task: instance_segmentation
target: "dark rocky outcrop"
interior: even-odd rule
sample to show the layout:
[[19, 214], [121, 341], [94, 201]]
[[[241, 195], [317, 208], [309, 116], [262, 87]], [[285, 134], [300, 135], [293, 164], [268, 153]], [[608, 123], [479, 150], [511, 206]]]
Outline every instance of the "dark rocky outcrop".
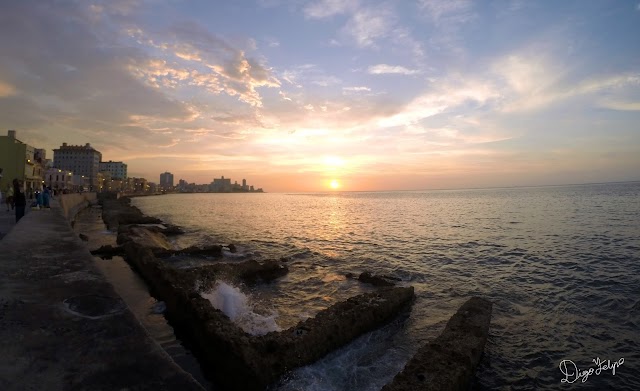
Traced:
[[448, 322], [443, 332], [433, 341], [420, 348], [414, 356], [392, 382], [384, 387], [381, 391], [447, 390], [467, 390], [474, 375], [476, 368], [480, 361], [487, 338], [490, 323], [492, 303], [487, 300], [477, 297], [473, 297], [463, 304]]
[[364, 272], [359, 275], [358, 280], [364, 283], [368, 283], [379, 287], [394, 286], [399, 279], [393, 277], [382, 275], [374, 275], [369, 272]]
[[[362, 272], [357, 278], [361, 282], [370, 284], [377, 287], [386, 287], [395, 286], [397, 282], [401, 282], [401, 279], [395, 277], [384, 275], [376, 275], [369, 272]], [[345, 274], [345, 277], [351, 279], [356, 279], [355, 273], [350, 272]]]
[[287, 371], [311, 363], [362, 334], [378, 327], [392, 318], [399, 312], [410, 307], [414, 294], [413, 287], [384, 288], [378, 291], [357, 296], [336, 304], [291, 328], [280, 332], [272, 332], [262, 336], [254, 336], [247, 334], [201, 296], [200, 292], [211, 287], [218, 275], [233, 270], [238, 278], [252, 279], [255, 275], [265, 279], [265, 274], [276, 276], [286, 270], [277, 261], [261, 263], [252, 261], [236, 264], [213, 265], [195, 270], [176, 270], [156, 258], [150, 250], [130, 240], [124, 245], [128, 260], [148, 282], [157, 297], [166, 302], [168, 318], [191, 339], [204, 365], [217, 382], [231, 390], [260, 390], [276, 380]]
[[155, 231], [146, 227], [135, 225], [121, 225], [118, 229], [117, 244], [122, 245], [130, 241], [132, 241], [150, 249], [155, 252], [159, 252], [172, 250], [173, 246], [169, 242], [164, 234]]
[[102, 216], [103, 220], [109, 229], [115, 231], [119, 225], [134, 224], [160, 224], [162, 220], [152, 217], [146, 216], [136, 207], [130, 205], [130, 198], [124, 197], [119, 199], [105, 199], [101, 201], [103, 207]]

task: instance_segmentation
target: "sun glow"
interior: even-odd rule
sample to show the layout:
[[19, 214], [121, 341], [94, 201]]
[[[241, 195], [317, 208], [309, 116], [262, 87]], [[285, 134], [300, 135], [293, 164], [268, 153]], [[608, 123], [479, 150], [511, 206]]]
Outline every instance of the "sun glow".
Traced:
[[334, 179], [333, 181], [332, 179], [329, 185], [331, 188], [332, 189], [337, 189], [341, 186], [340, 185], [339, 181], [338, 181]]

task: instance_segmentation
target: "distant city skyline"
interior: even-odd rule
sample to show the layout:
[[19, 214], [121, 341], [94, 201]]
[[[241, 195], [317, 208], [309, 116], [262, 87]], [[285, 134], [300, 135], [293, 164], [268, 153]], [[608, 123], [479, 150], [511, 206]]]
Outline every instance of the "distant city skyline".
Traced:
[[122, 0], [96, 1], [79, 2], [8, 2], [0, 16], [0, 130], [15, 129], [23, 142], [51, 153], [63, 143], [93, 146], [110, 160], [127, 164], [128, 176], [155, 180], [169, 167], [175, 178], [205, 184], [218, 177], [247, 178], [271, 192], [401, 190], [527, 186], [640, 180], [640, 51], [636, 50], [640, 27], [640, 1], [564, 1], [560, 2], [488, 1], [267, 0], [220, 2], [197, 0], [187, 2]]

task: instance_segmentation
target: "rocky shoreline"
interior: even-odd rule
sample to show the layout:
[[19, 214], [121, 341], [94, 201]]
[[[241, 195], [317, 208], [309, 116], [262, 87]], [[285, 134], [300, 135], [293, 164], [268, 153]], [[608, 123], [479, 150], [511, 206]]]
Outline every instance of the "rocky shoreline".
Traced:
[[[219, 278], [235, 283], [251, 285], [270, 282], [289, 273], [285, 260], [249, 261], [226, 263], [222, 257], [222, 245], [212, 245], [202, 248], [173, 249], [167, 236], [183, 234], [182, 228], [165, 224], [158, 219], [146, 216], [137, 208], [130, 205], [130, 199], [101, 199], [103, 220], [109, 229], [118, 232], [117, 247], [103, 247], [91, 253], [105, 257], [120, 255], [146, 280], [154, 296], [166, 303], [166, 316], [179, 334], [192, 346], [205, 372], [217, 384], [228, 390], [263, 390], [287, 372], [298, 367], [310, 364], [361, 335], [385, 324], [402, 312], [410, 310], [415, 298], [413, 287], [396, 287], [397, 279], [387, 276], [376, 276], [365, 272], [356, 277], [352, 275], [346, 276], [377, 287], [376, 291], [356, 296], [335, 304], [288, 329], [257, 336], [246, 333], [201, 295], [214, 287]], [[468, 322], [467, 317], [455, 315], [450, 322], [457, 333], [479, 335], [479, 339], [474, 342], [471, 363], [464, 362], [465, 370], [459, 373], [463, 378], [455, 387], [430, 389], [459, 389], [459, 385], [468, 384], [483, 351], [489, 324], [491, 306], [479, 301], [471, 301], [463, 306], [468, 311], [477, 307], [486, 319], [486, 327], [477, 327], [476, 321]], [[424, 377], [413, 375], [416, 362], [431, 361], [430, 351], [422, 348], [404, 369], [384, 390], [407, 390], [414, 385], [404, 380]], [[188, 254], [192, 256], [206, 256], [213, 262], [209, 265], [188, 269], [176, 269], [162, 259], [173, 254]], [[433, 381], [431, 372], [423, 378], [435, 385], [443, 382]], [[443, 335], [450, 335], [449, 324]], [[453, 358], [460, 357], [459, 352], [454, 352]], [[421, 389], [426, 385], [422, 380]]]

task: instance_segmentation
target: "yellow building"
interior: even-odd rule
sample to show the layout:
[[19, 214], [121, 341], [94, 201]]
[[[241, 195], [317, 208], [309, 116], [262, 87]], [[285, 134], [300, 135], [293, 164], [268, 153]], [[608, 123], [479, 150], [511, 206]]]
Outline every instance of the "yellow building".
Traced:
[[15, 178], [24, 182], [23, 190], [25, 190], [28, 195], [34, 191], [42, 189], [44, 169], [42, 164], [35, 157], [35, 148], [17, 139], [15, 130], [9, 130], [6, 136], [0, 136], [0, 168], [2, 168], [2, 176], [0, 179], [0, 188], [4, 192]]

